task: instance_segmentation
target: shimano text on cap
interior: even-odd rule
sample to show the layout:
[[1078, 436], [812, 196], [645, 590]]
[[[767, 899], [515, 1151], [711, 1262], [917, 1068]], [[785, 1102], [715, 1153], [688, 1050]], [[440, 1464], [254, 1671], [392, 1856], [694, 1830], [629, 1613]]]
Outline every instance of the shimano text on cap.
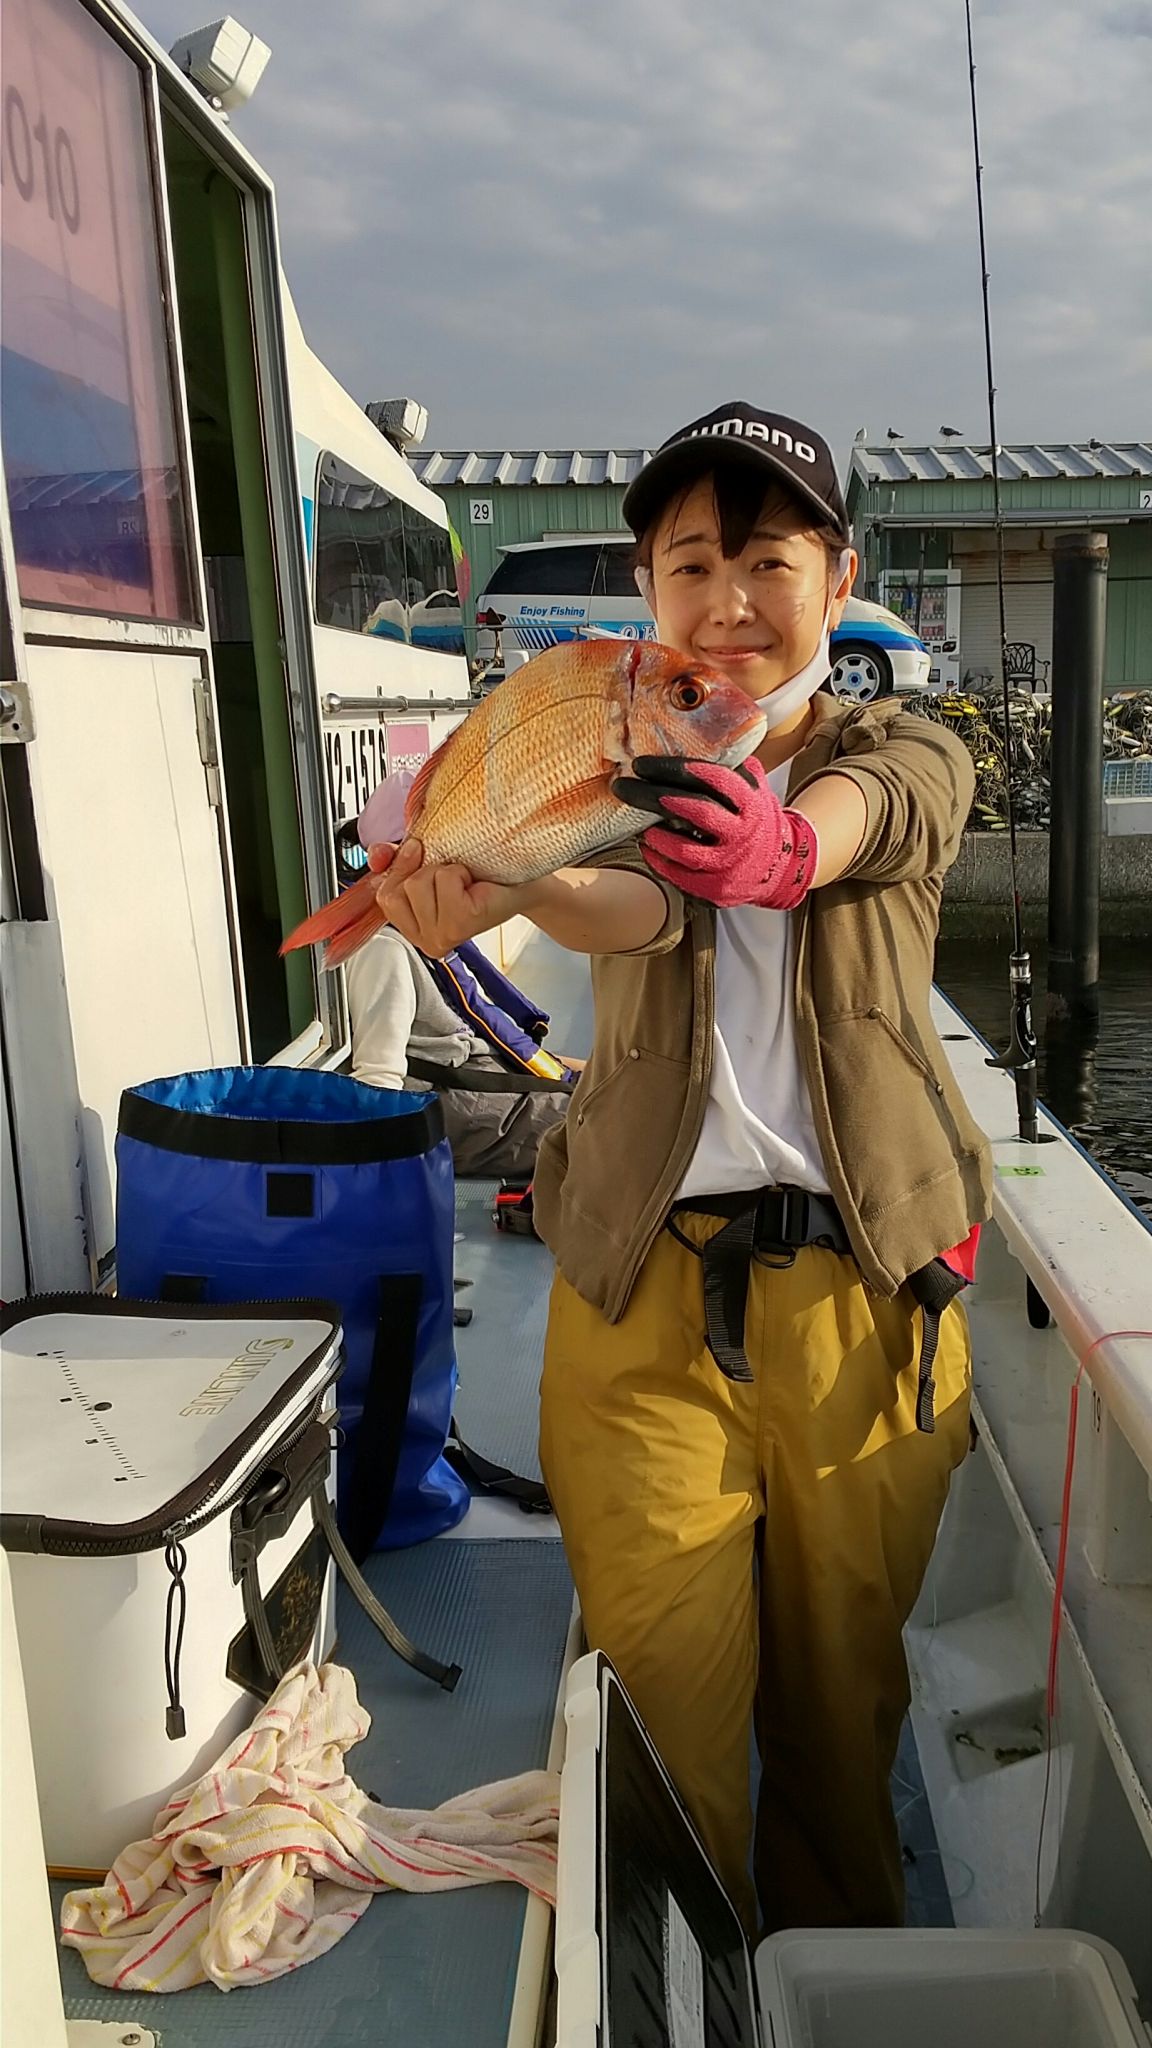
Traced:
[[822, 437], [799, 421], [734, 401], [686, 425], [666, 441], [628, 488], [622, 505], [624, 517], [637, 535], [644, 533], [674, 493], [723, 463], [762, 471], [767, 489], [771, 478], [789, 488], [846, 542], [849, 537], [849, 522], [832, 454]]

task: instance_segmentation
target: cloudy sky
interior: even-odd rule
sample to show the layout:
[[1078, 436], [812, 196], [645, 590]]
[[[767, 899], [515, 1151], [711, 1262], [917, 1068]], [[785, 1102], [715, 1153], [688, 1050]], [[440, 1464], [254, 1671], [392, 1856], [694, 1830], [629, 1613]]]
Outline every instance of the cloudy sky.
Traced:
[[[234, 126], [277, 183], [285, 265], [309, 340], [358, 399], [413, 394], [429, 407], [432, 447], [652, 446], [679, 423], [740, 396], [811, 420], [844, 456], [857, 428], [934, 440], [942, 423], [987, 438], [963, 0], [441, 0], [243, 0], [239, 15], [274, 51], [256, 96]], [[976, 29], [1002, 439], [1148, 439], [1152, 421], [1152, 0], [976, 0]], [[165, 45], [201, 19], [185, 0], [135, 0], [144, 22]]]

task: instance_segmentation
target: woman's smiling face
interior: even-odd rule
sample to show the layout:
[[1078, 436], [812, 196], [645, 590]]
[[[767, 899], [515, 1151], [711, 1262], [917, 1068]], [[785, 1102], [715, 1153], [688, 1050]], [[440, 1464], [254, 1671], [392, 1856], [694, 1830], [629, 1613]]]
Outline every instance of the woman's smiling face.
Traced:
[[765, 698], [797, 674], [816, 654], [830, 603], [830, 628], [838, 625], [856, 568], [854, 555], [841, 577], [831, 568], [826, 543], [812, 531], [811, 519], [785, 490], [768, 492], [744, 545], [736, 554], [725, 556], [713, 477], [705, 477], [668, 505], [651, 539], [651, 598], [659, 639], [721, 672], [756, 699]]

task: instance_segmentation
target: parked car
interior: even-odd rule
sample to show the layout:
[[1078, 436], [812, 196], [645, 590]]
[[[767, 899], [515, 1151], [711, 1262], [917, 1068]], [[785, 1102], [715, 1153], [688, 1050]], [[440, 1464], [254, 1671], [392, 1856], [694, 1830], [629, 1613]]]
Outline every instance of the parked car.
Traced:
[[933, 670], [929, 651], [923, 642], [899, 615], [878, 604], [853, 596], [848, 599], [840, 625], [831, 638], [831, 684], [838, 695], [865, 703], [885, 694], [914, 693], [940, 689], [939, 670]]
[[[654, 638], [653, 617], [637, 591], [632, 571], [633, 542], [601, 535], [509, 545], [477, 601], [478, 659], [491, 664], [487, 680], [492, 681], [547, 648], [578, 637], [612, 635], [630, 638]], [[933, 681], [929, 650], [895, 612], [867, 600], [851, 597], [831, 644], [833, 688], [842, 696], [864, 703], [884, 694], [919, 692], [939, 687], [938, 671]]]

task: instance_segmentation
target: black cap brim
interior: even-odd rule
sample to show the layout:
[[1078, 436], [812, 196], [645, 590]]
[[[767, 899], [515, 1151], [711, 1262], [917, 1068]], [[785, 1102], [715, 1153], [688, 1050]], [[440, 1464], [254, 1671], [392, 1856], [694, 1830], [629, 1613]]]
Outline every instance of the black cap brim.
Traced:
[[792, 468], [761, 443], [718, 436], [705, 435], [677, 442], [656, 452], [629, 486], [622, 502], [622, 516], [639, 539], [679, 490], [723, 466], [742, 467], [762, 474], [766, 493], [771, 479], [779, 480], [789, 494], [815, 511], [821, 524], [832, 525], [848, 543], [848, 528], [818, 493], [805, 486]]

